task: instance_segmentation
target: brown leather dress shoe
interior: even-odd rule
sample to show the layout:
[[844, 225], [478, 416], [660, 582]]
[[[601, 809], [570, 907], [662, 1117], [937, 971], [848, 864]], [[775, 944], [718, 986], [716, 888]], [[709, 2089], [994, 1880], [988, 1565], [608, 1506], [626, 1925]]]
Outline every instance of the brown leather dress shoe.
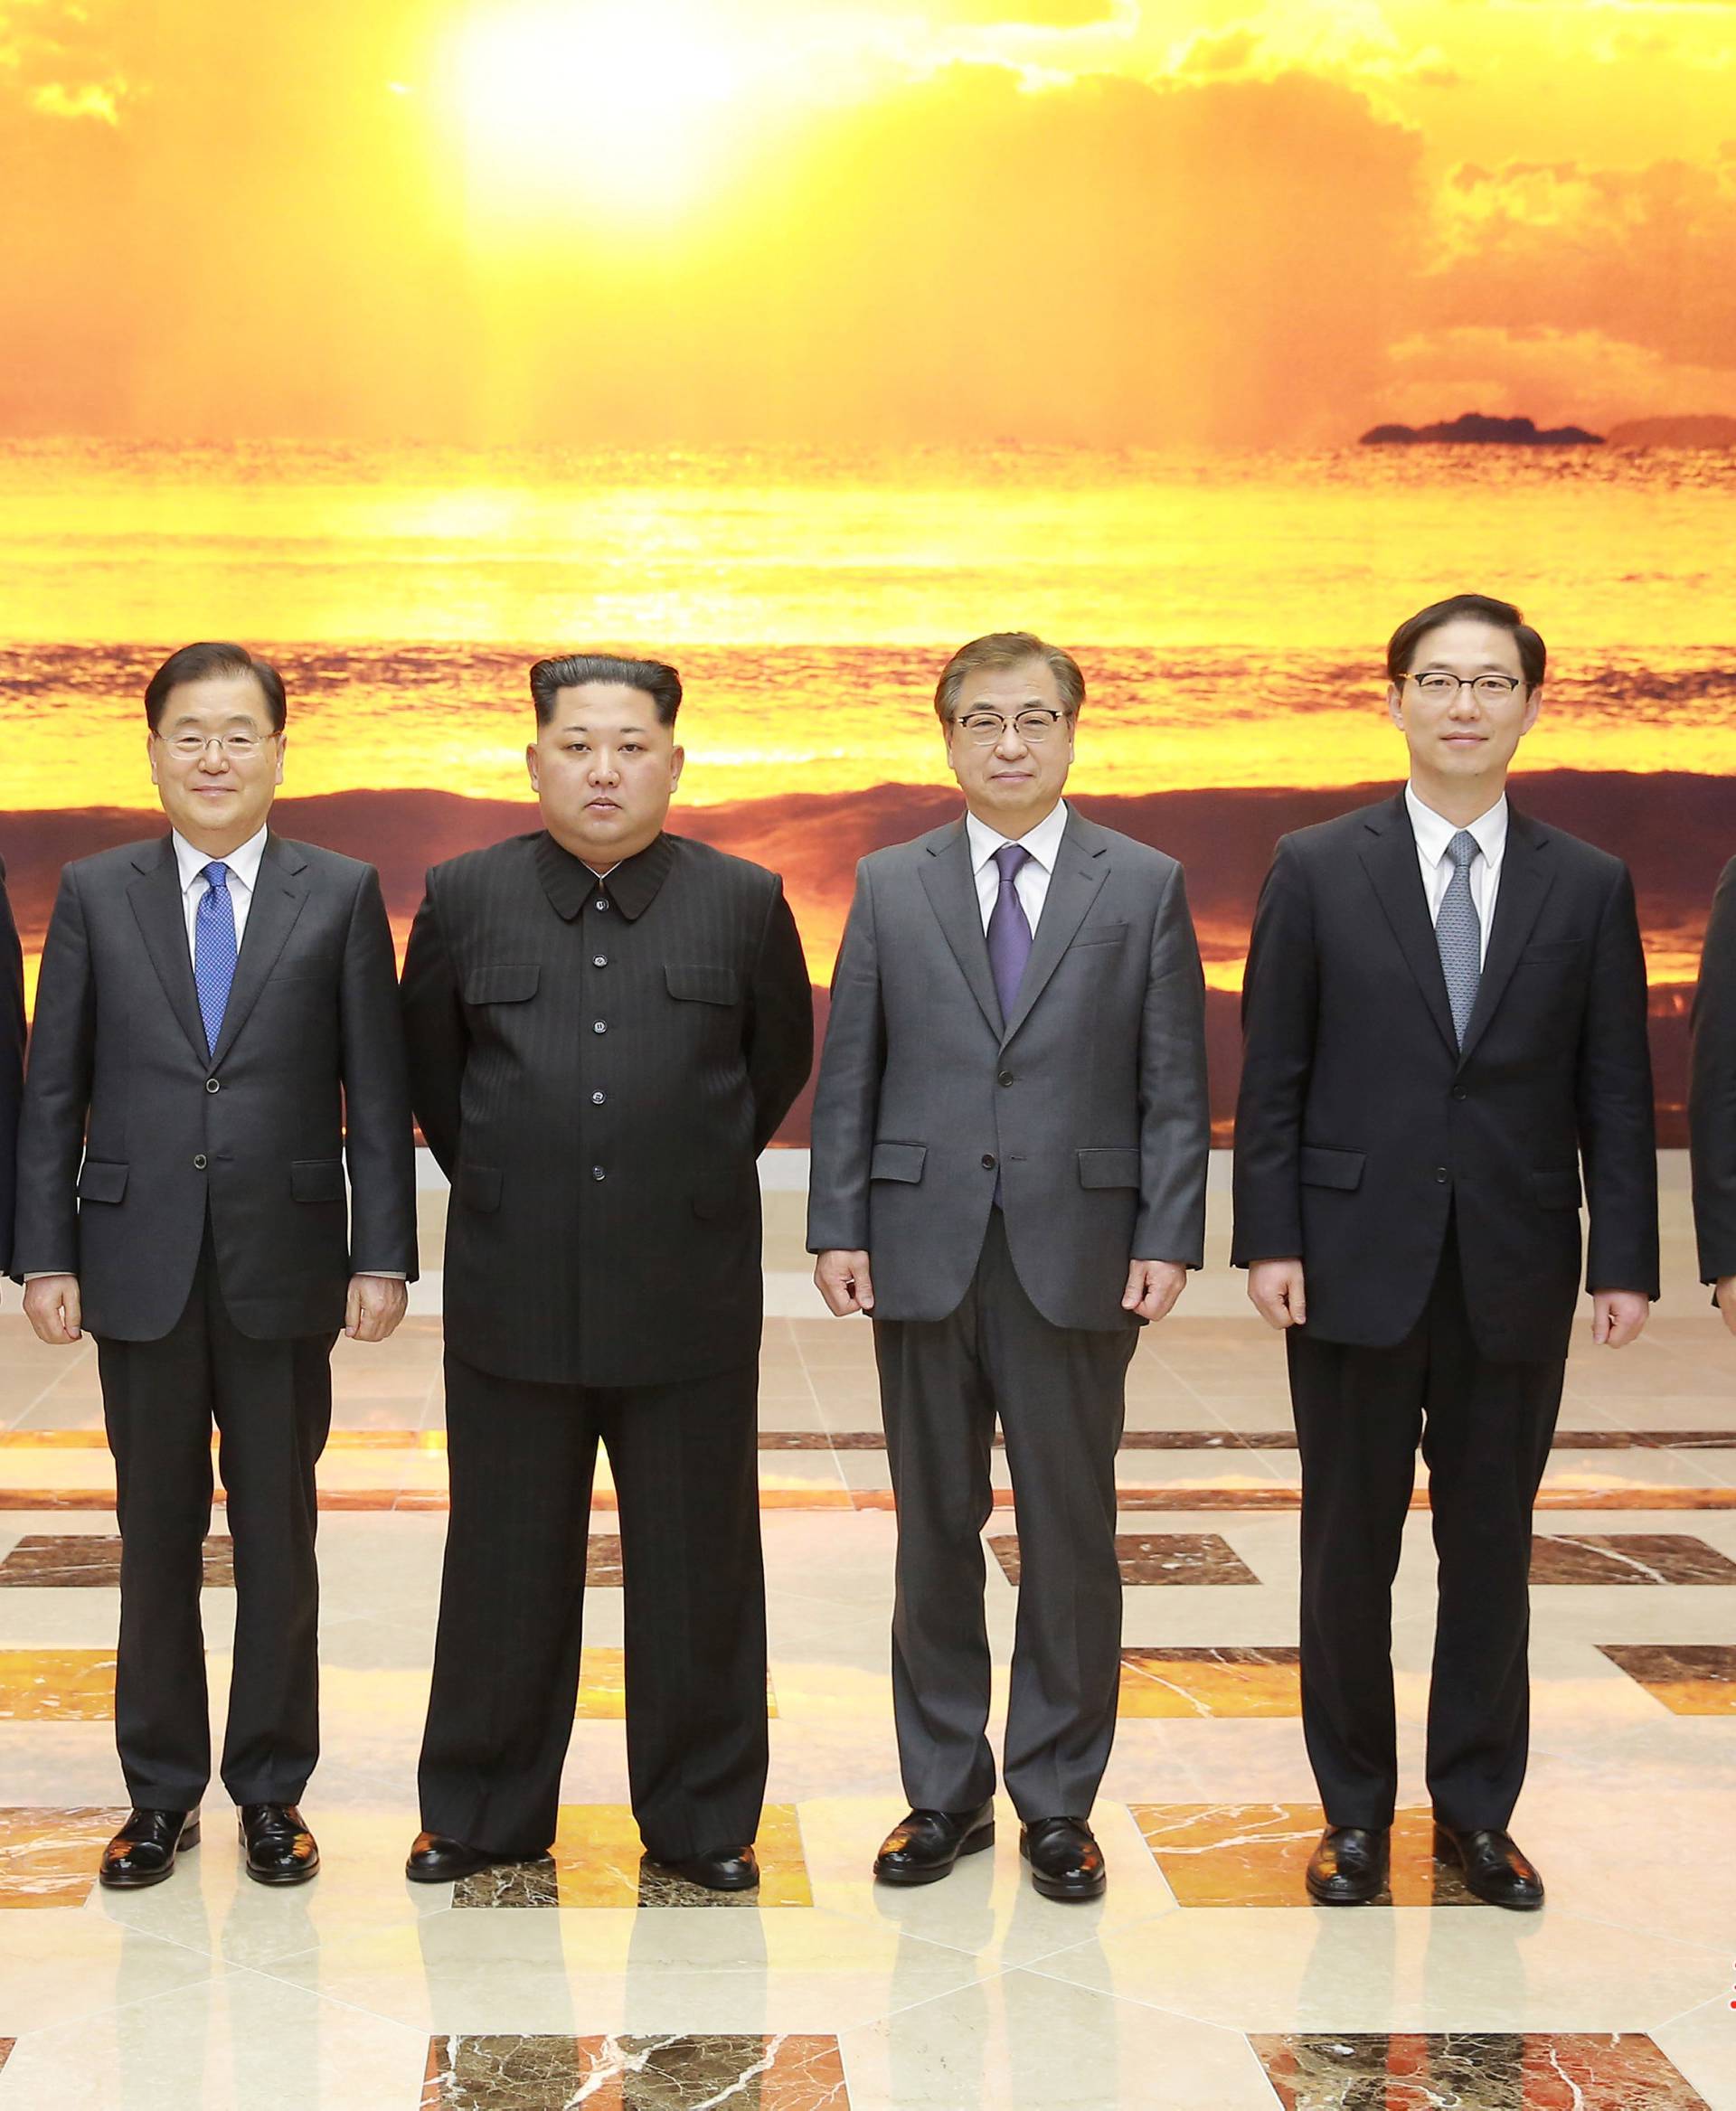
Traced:
[[304, 1824], [297, 1805], [250, 1804], [240, 1806], [238, 1816], [240, 1836], [245, 1851], [245, 1872], [256, 1882], [272, 1886], [288, 1886], [306, 1882], [317, 1873], [321, 1862], [315, 1837]]
[[1390, 1833], [1387, 1829], [1327, 1826], [1315, 1850], [1307, 1870], [1306, 1885], [1310, 1898], [1321, 1905], [1344, 1906], [1371, 1903], [1387, 1890], [1389, 1876]]
[[937, 1810], [912, 1809], [884, 1840], [873, 1863], [875, 1880], [896, 1886], [914, 1886], [938, 1881], [950, 1873], [958, 1857], [987, 1850], [995, 1842], [995, 1815], [992, 1799], [973, 1812], [951, 1814]]
[[1540, 1875], [1505, 1830], [1487, 1828], [1458, 1833], [1437, 1818], [1435, 1822], [1435, 1851], [1439, 1859], [1458, 1860], [1463, 1867], [1467, 1887], [1481, 1901], [1513, 1910], [1535, 1910], [1544, 1903], [1544, 1889]]
[[133, 1808], [122, 1827], [104, 1850], [99, 1873], [100, 1885], [112, 1889], [144, 1888], [162, 1882], [173, 1873], [178, 1851], [198, 1845], [201, 1829], [200, 1814]]
[[1062, 1902], [1080, 1902], [1101, 1896], [1107, 1886], [1107, 1871], [1104, 1858], [1088, 1824], [1064, 1815], [1026, 1823], [1022, 1826], [1021, 1853], [1030, 1863], [1033, 1888], [1043, 1897]]

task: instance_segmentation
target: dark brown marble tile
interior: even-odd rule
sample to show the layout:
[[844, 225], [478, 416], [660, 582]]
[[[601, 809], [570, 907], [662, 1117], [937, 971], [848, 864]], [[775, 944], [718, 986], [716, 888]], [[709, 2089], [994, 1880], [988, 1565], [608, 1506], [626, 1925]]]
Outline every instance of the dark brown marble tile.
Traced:
[[[1318, 1805], [1310, 1804], [1129, 1805], [1129, 1811], [1178, 1903], [1186, 1908], [1312, 1908], [1304, 1882], [1307, 1864], [1325, 1824]], [[1475, 1905], [1457, 1859], [1436, 1859], [1432, 1814], [1427, 1808], [1409, 1807], [1397, 1811], [1392, 1833], [1389, 1888], [1376, 1904], [1429, 1907]]]
[[620, 1539], [615, 1535], [592, 1534], [589, 1537], [586, 1581], [589, 1588], [620, 1588], [623, 1579]]
[[1640, 1429], [1609, 1428], [1593, 1430], [1556, 1430], [1551, 1448], [1561, 1450], [1619, 1448], [1675, 1449], [1716, 1449], [1736, 1447], [1736, 1429], [1656, 1431]]
[[[1260, 1580], [1220, 1535], [1212, 1532], [1116, 1536], [1115, 1547], [1122, 1580], [1128, 1585], [1201, 1584], [1250, 1585]], [[1021, 1575], [1020, 1542], [1017, 1534], [990, 1534], [987, 1542], [1007, 1579], [1017, 1585]]]
[[762, 1451], [824, 1451], [835, 1448], [883, 1448], [884, 1437], [872, 1433], [849, 1433], [835, 1434], [821, 1430], [786, 1431], [760, 1429], [757, 1447]]
[[1651, 2040], [1640, 2034], [1444, 2033], [1420, 2034], [1322, 2033], [1251, 2036], [1250, 2040], [1284, 2111], [1708, 2111], [1704, 2101]]
[[[25, 1534], [0, 1560], [0, 1588], [118, 1588], [121, 1541], [118, 1535], [67, 1535]], [[211, 1536], [204, 1542], [203, 1584], [208, 1588], [233, 1588], [232, 1541], [227, 1537]]]
[[1674, 1713], [1692, 1716], [1736, 1715], [1736, 1645], [1726, 1644], [1641, 1645], [1598, 1645], [1604, 1655]]
[[836, 2040], [833, 2036], [717, 2034], [695, 2036], [570, 2037], [454, 2034], [430, 2040], [421, 2111], [563, 2111], [582, 2103], [588, 2111], [689, 2111], [699, 2106], [727, 2105], [743, 2111], [848, 2111], [848, 2096]]
[[482, 1871], [454, 1886], [454, 1908], [769, 1908], [813, 1905], [795, 1805], [770, 1803], [764, 1807], [756, 1845], [762, 1880], [755, 1890], [730, 1893], [710, 1890], [646, 1860], [629, 1806], [597, 1805], [561, 1805], [552, 1851], [549, 1855]]
[[1700, 1540], [1683, 1534], [1536, 1535], [1533, 1541], [1530, 1579], [1533, 1585], [1603, 1585], [1736, 1584], [1736, 1562]]
[[9, 2039], [0, 2039], [0, 2069], [4, 2069], [15, 2040]]
[[1121, 1653], [1118, 1711], [1126, 1718], [1174, 1718], [1288, 1717], [1299, 1714], [1299, 1650], [1293, 1645], [1206, 1647], [1125, 1646]]

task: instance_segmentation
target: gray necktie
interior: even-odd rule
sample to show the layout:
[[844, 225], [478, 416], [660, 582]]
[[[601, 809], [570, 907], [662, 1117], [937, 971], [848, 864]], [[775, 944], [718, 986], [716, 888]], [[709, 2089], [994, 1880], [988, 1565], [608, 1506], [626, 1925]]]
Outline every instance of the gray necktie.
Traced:
[[1471, 832], [1461, 830], [1454, 835], [1448, 848], [1454, 868], [1436, 918], [1436, 936], [1457, 1041], [1461, 1047], [1475, 1004], [1480, 978], [1481, 927], [1470, 884], [1469, 870], [1480, 849]]

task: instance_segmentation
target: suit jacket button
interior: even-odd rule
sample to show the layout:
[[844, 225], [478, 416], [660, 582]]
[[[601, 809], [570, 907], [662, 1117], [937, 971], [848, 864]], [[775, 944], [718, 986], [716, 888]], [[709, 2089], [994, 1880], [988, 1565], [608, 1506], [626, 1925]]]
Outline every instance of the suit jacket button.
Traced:
[[194, 1169], [203, 1171], [206, 1169], [208, 1163], [206, 1154], [199, 1153], [194, 1155], [193, 1162]]
[[1467, 1088], [1460, 1084], [1453, 1088], [1451, 1095], [1452, 1098], [1457, 1101], [1465, 1101], [1468, 1096]]
[[605, 1104], [606, 1100], [606, 1094], [600, 1090], [595, 1090], [591, 1095], [591, 1104], [599, 1106]]
[[607, 1023], [601, 1021], [598, 1021], [593, 1023], [592, 1031], [594, 1034], [601, 1035], [607, 1032]]
[[996, 1162], [995, 1156], [992, 1154], [984, 1154], [981, 1162], [983, 1168], [986, 1170], [992, 1170], [995, 1167]]
[[606, 1174], [605, 1169], [599, 1165], [591, 1167], [591, 1177], [594, 1182], [601, 1182], [605, 1180]]
[[220, 1080], [215, 1078], [209, 1078], [205, 1082], [205, 1088], [209, 1094], [216, 1094], [220, 1089]]
[[1014, 1074], [1008, 1070], [1002, 1070], [998, 1076], [998, 1083], [1004, 1087], [1011, 1086], [1014, 1081]]
[[1449, 1178], [1448, 1169], [1444, 1166], [1439, 1166], [1435, 1169], [1434, 1175], [1437, 1183], [1446, 1184]]

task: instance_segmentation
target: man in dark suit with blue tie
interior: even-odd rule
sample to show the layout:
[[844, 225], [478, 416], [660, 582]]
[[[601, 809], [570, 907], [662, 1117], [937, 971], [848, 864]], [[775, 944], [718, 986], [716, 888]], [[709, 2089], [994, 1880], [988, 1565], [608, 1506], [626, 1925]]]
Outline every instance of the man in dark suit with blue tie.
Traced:
[[26, 1026], [20, 942], [5, 888], [4, 863], [0, 863], [0, 1275], [8, 1269], [14, 1204], [16, 1132], [21, 1104]]
[[318, 1747], [315, 1466], [330, 1425], [330, 1352], [337, 1334], [382, 1341], [401, 1319], [415, 1264], [413, 1142], [391, 934], [373, 868], [271, 834], [267, 820], [283, 766], [286, 696], [278, 672], [237, 646], [184, 646], [159, 668], [146, 689], [149, 764], [172, 833], [69, 864], [45, 942], [21, 1125], [14, 1268], [26, 1282], [25, 1308], [39, 1339], [60, 1345], [95, 1336], [123, 1540], [116, 1732], [133, 1809], [100, 1865], [105, 1886], [136, 1889], [167, 1878], [180, 1849], [195, 1844], [211, 1757], [199, 1595], [212, 1492], [210, 1443], [214, 1420], [234, 1553], [237, 1618], [222, 1781], [240, 1811], [247, 1873], [262, 1883], [296, 1884], [316, 1873], [318, 1852], [297, 1807]]

